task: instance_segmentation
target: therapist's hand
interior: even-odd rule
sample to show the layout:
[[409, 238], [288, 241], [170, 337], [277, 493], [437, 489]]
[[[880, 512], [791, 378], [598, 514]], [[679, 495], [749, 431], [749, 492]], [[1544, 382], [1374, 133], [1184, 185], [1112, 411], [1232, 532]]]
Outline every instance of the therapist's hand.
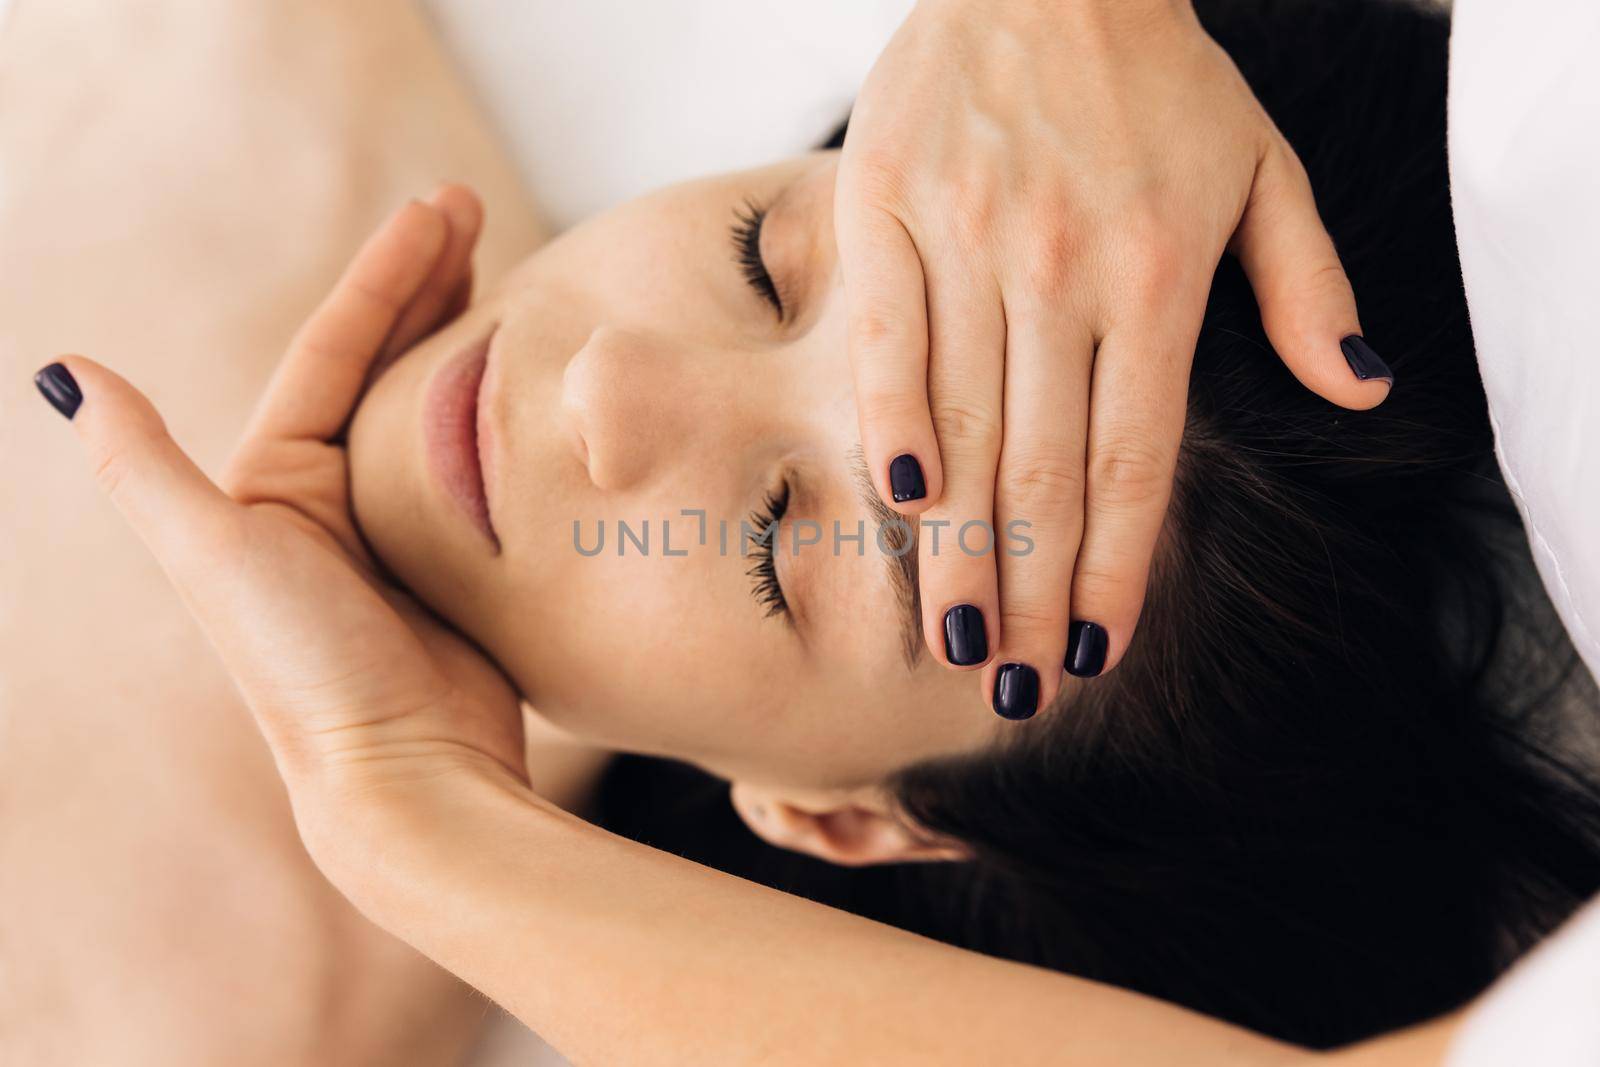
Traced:
[[[1272, 346], [1304, 385], [1336, 404], [1364, 410], [1383, 401], [1392, 379], [1383, 363], [1345, 338], [1361, 333], [1352, 290], [1320, 220], [1304, 170], [1223, 51], [1205, 34], [1188, 3], [1175, 0], [922, 0], [876, 64], [856, 103], [840, 164], [835, 212], [863, 448], [880, 495], [900, 511], [946, 527], [923, 527], [919, 552], [924, 631], [931, 651], [953, 667], [988, 665], [985, 689], [1002, 715], [1024, 717], [1056, 695], [1065, 661], [1073, 674], [1091, 676], [1118, 662], [1134, 631], [1170, 492], [1185, 416], [1188, 375], [1213, 273], [1226, 248], [1237, 253], [1255, 289]], [[975, 526], [961, 549], [955, 535], [972, 519], [990, 522], [999, 538], [992, 552]]]
[[218, 488], [172, 440], [152, 404], [120, 377], [88, 359], [69, 355], [39, 374], [40, 390], [70, 417], [99, 484], [156, 557], [211, 640], [255, 716], [288, 789], [302, 838], [326, 876], [359, 903], [376, 859], [394, 846], [394, 820], [428, 821], [465, 782], [495, 781], [517, 790], [525, 778], [518, 697], [494, 665], [381, 576], [351, 521], [343, 431], [374, 365], [403, 351], [465, 304], [481, 210], [472, 193], [447, 185], [427, 203], [414, 201], [399, 210], [364, 246], [328, 298], [296, 335]]

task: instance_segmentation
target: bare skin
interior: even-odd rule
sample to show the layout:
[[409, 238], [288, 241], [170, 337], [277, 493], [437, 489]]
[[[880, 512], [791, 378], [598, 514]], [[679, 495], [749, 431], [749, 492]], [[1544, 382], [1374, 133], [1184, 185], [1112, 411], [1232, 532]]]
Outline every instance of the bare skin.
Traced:
[[122, 3], [87, 12], [79, 6], [19, 0], [0, 36], [0, 101], [28, 100], [28, 107], [0, 107], [0, 461], [0, 931], [0, 1046], [19, 1063], [395, 1063], [456, 1061], [486, 1014], [482, 998], [361, 916], [315, 871], [298, 839], [271, 758], [230, 683], [164, 578], [62, 451], [44, 443], [59, 432], [28, 384], [31, 373], [61, 343], [109, 353], [160, 397], [167, 417], [209, 470], [225, 457], [288, 337], [372, 226], [406, 197], [450, 176], [470, 181], [496, 214], [476, 264], [490, 278], [521, 257], [542, 236], [536, 211], [419, 14], [403, 3]]

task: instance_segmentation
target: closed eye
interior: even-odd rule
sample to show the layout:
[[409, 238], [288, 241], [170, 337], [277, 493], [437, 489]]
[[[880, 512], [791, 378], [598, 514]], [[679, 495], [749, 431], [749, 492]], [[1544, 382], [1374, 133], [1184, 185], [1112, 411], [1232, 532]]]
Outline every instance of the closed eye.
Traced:
[[752, 593], [768, 617], [781, 616], [792, 623], [792, 618], [785, 593], [777, 574], [774, 550], [779, 532], [777, 528], [788, 510], [790, 492], [787, 481], [779, 490], [766, 496], [761, 505], [749, 518], [747, 540], [744, 547], [744, 554], [754, 560], [747, 572], [752, 581]]
[[735, 210], [735, 224], [730, 228], [736, 263], [749, 286], [776, 311], [780, 322], [784, 321], [785, 309], [776, 285], [766, 266], [761, 254], [760, 241], [763, 224], [767, 216], [767, 209], [747, 200], [743, 205]]

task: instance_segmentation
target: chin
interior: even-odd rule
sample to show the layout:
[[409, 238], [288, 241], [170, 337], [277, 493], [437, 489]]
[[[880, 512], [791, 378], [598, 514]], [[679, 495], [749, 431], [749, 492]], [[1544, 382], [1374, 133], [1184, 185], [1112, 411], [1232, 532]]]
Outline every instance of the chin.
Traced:
[[441, 501], [431, 497], [425, 479], [416, 398], [420, 361], [400, 360], [373, 384], [357, 409], [347, 435], [349, 489], [352, 516], [357, 529], [381, 565], [389, 570], [406, 590], [444, 616], [442, 597], [452, 584], [451, 564], [457, 553], [442, 535]]

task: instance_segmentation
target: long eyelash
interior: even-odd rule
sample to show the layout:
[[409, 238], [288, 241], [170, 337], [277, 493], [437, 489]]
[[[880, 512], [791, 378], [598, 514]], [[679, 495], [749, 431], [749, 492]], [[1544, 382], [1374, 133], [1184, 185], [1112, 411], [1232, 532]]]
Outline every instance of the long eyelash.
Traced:
[[747, 200], [741, 207], [735, 210], [735, 222], [730, 231], [733, 243], [736, 262], [749, 285], [776, 310], [781, 322], [784, 317], [784, 307], [776, 286], [761, 256], [760, 237], [768, 209]]
[[782, 587], [777, 578], [773, 549], [773, 543], [780, 534], [774, 531], [769, 539], [767, 535], [783, 517], [789, 504], [789, 488], [786, 482], [777, 493], [767, 493], [761, 507], [750, 514], [749, 523], [753, 531], [751, 554], [754, 561], [746, 573], [753, 581], [752, 593], [759, 604], [763, 606], [767, 617], [780, 616], [789, 617], [789, 609]]

